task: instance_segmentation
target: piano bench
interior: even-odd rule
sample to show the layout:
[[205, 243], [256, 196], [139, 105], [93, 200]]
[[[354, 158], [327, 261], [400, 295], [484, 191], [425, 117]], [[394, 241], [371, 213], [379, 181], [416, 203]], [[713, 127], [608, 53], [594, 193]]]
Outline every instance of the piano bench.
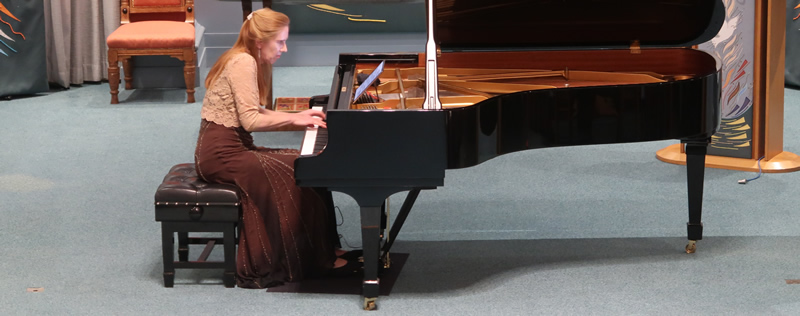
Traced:
[[[164, 277], [164, 287], [173, 287], [175, 274], [175, 269], [224, 269], [223, 282], [226, 287], [235, 287], [237, 228], [241, 218], [240, 197], [238, 188], [233, 185], [207, 183], [198, 177], [193, 163], [185, 163], [172, 166], [155, 193], [155, 220], [161, 222]], [[224, 261], [206, 261], [216, 244], [223, 244]], [[189, 261], [189, 246], [193, 244], [204, 244], [205, 246], [197, 261]], [[189, 237], [189, 233], [199, 233], [222, 232], [222, 237]], [[178, 234], [178, 261], [174, 260], [174, 235]]]

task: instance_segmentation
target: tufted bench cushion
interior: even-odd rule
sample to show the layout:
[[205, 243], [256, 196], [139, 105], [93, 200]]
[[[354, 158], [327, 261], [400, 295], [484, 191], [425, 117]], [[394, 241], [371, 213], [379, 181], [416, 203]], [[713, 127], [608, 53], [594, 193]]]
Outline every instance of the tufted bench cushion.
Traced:
[[[233, 287], [235, 283], [235, 263], [236, 229], [240, 222], [241, 212], [238, 187], [232, 185], [207, 183], [198, 177], [192, 162], [172, 166], [155, 193], [155, 219], [162, 224], [162, 245], [165, 287], [173, 287], [174, 281], [175, 269], [225, 269], [223, 280], [226, 287]], [[224, 245], [224, 261], [206, 261], [216, 244]], [[196, 261], [188, 261], [190, 244], [206, 245]], [[189, 237], [189, 233], [202, 233], [205, 232], [222, 232], [223, 238]], [[177, 233], [179, 261], [174, 261], [174, 246]]]
[[240, 216], [239, 212], [232, 212], [233, 207], [237, 210], [240, 202], [238, 189], [235, 185], [221, 184], [209, 184], [199, 178], [192, 163], [186, 163], [173, 166], [160, 184], [155, 195], [156, 221], [192, 221], [237, 222]]

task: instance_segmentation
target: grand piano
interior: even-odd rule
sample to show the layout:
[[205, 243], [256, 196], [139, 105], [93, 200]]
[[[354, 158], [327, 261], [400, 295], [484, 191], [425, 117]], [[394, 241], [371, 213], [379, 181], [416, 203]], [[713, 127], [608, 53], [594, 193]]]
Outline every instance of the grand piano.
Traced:
[[[446, 169], [467, 168], [507, 153], [538, 148], [671, 140], [678, 140], [685, 146], [688, 194], [687, 253], [694, 252], [703, 230], [701, 221], [705, 156], [710, 139], [720, 124], [720, 75], [715, 58], [692, 46], [712, 39], [723, 24], [725, 14], [722, 0], [543, 0], [538, 1], [428, 0], [428, 39], [424, 54], [340, 54], [329, 95], [314, 97], [311, 103], [327, 113], [327, 129], [308, 128], [294, 169], [297, 185], [324, 188], [349, 195], [359, 204], [365, 267], [362, 288], [365, 310], [376, 309], [381, 270], [390, 266], [388, 253], [421, 190], [434, 189], [443, 185]], [[391, 226], [385, 224], [385, 199], [398, 192], [407, 192], [404, 203]], [[362, 83], [373, 97], [353, 99], [362, 77], [374, 73], [381, 62], [383, 70], [375, 84]]]

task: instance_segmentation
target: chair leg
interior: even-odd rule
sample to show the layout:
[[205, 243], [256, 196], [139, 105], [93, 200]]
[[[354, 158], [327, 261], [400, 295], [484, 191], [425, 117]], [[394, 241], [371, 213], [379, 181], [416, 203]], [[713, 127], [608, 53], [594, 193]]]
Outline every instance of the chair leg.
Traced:
[[245, 21], [247, 17], [252, 11], [252, 0], [241, 0], [243, 17], [243, 21]]
[[164, 272], [163, 271], [164, 285], [166, 287], [173, 287], [174, 283], [175, 270], [174, 265], [174, 255], [173, 251], [174, 243], [173, 237], [174, 233], [170, 228], [168, 223], [162, 222], [162, 252]]
[[108, 49], [108, 79], [110, 88], [111, 100], [110, 104], [118, 104], [119, 82], [120, 75], [119, 74], [120, 69], [119, 68], [118, 55], [116, 49]]
[[133, 88], [132, 84], [133, 78], [133, 68], [134, 66], [133, 62], [132, 57], [129, 57], [122, 60], [124, 77], [125, 81], [125, 89], [128, 90], [132, 90]]
[[187, 103], [195, 103], [195, 93], [196, 59], [196, 53], [193, 48], [190, 52], [184, 53], [184, 60], [185, 64], [184, 69], [184, 76], [187, 92]]

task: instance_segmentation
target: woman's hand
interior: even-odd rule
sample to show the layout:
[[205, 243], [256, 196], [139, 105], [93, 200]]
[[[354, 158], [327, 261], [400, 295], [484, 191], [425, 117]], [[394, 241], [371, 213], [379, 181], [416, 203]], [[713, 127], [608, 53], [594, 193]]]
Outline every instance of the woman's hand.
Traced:
[[317, 110], [309, 109], [298, 113], [294, 113], [292, 124], [298, 126], [309, 127], [318, 126], [323, 128], [327, 128], [325, 120], [325, 113], [321, 111]]

